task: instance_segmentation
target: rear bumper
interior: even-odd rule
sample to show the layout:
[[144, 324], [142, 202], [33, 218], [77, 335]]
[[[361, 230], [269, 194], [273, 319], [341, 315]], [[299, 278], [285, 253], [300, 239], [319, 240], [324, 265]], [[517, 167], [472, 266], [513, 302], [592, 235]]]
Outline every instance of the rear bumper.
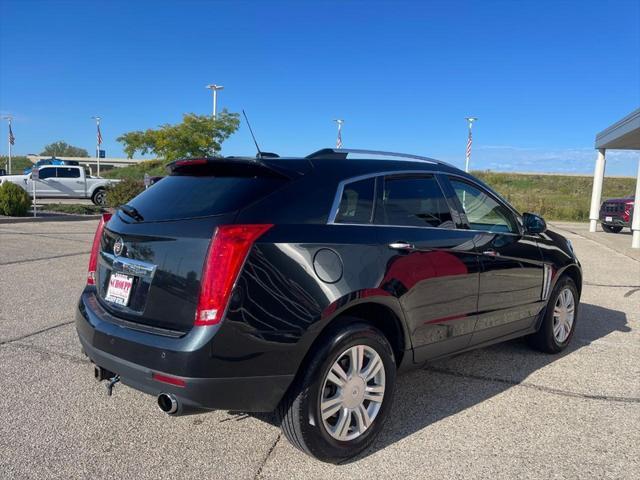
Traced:
[[628, 222], [624, 221], [621, 217], [616, 217], [612, 216], [610, 221], [606, 220], [605, 216], [601, 216], [599, 220], [601, 224], [612, 226], [630, 227], [630, 222]]
[[[621, 212], [613, 213], [600, 212], [599, 217], [599, 222], [606, 225], [615, 226], [630, 227], [632, 215], [629, 216], [629, 221], [625, 221], [622, 216]], [[608, 217], [611, 220], [607, 220]]]
[[[220, 371], [220, 366], [213, 355], [208, 354], [211, 350], [209, 343], [198, 349], [190, 350], [193, 346], [189, 339], [155, 338], [159, 335], [137, 331], [117, 325], [100, 318], [102, 313], [95, 303], [95, 297], [85, 292], [82, 296], [76, 315], [76, 330], [85, 353], [94, 364], [119, 375], [121, 383], [154, 396], [164, 393], [173, 394], [184, 409], [218, 409], [251, 412], [269, 412], [275, 409], [292, 381], [294, 375], [239, 376], [209, 377], [203, 375], [202, 363], [205, 362], [211, 371]], [[152, 376], [155, 372], [183, 380], [184, 387], [156, 381]], [[167, 342], [174, 342], [183, 351], [169, 350]]]

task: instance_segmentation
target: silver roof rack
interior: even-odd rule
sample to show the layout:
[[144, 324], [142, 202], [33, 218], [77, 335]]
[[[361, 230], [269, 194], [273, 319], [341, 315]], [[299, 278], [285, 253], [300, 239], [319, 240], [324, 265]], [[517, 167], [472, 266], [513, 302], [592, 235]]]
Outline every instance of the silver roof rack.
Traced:
[[363, 155], [373, 157], [392, 157], [395, 159], [413, 161], [417, 161], [453, 166], [445, 162], [427, 157], [409, 154], [394, 152], [359, 149], [347, 149], [325, 148], [312, 153], [305, 158], [309, 159], [318, 158], [348, 159], [350, 154]]

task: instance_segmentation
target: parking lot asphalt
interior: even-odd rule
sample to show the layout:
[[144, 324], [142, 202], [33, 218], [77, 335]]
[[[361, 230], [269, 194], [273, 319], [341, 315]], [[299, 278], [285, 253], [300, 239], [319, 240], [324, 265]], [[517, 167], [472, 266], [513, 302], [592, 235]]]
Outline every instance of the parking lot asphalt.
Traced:
[[223, 411], [173, 418], [157, 410], [155, 399], [120, 385], [112, 397], [106, 397], [104, 385], [95, 383], [90, 363], [81, 355], [73, 324], [74, 308], [85, 280], [87, 261], [96, 221], [0, 224], [0, 479], [13, 478], [208, 478], [455, 478], [637, 478], [640, 467], [640, 254], [628, 248], [630, 235], [589, 234], [585, 224], [560, 223], [550, 226], [571, 239], [584, 268], [584, 286], [577, 329], [570, 349], [554, 357], [532, 351], [520, 340], [459, 355], [399, 377], [392, 415], [376, 445], [360, 459], [340, 467], [320, 463], [295, 450], [280, 433], [273, 417]]

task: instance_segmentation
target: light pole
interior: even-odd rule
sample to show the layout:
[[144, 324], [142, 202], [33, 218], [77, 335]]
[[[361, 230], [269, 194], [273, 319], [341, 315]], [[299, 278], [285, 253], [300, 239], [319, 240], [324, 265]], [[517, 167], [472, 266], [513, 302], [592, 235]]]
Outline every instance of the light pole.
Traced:
[[214, 84], [210, 84], [205, 86], [205, 88], [209, 89], [212, 91], [213, 97], [213, 118], [216, 119], [217, 115], [217, 94], [218, 90], [223, 90], [224, 88], [223, 86]]
[[469, 172], [469, 165], [471, 156], [472, 140], [472, 127], [474, 122], [479, 119], [475, 117], [465, 117], [468, 123], [468, 139], [466, 148], [465, 165], [465, 172]]
[[337, 149], [341, 149], [343, 146], [342, 138], [341, 133], [343, 123], [344, 125], [344, 120], [340, 119], [336, 119], [334, 120], [337, 124], [337, 128], [338, 128], [337, 134], [336, 147]]
[[2, 118], [8, 120], [8, 162], [7, 166], [8, 168], [8, 174], [11, 175], [12, 173], [12, 146], [14, 145], [15, 139], [12, 130], [12, 117], [13, 116], [9, 115]]
[[100, 177], [100, 147], [102, 143], [102, 138], [100, 129], [100, 125], [101, 117], [97, 116], [91, 117], [96, 120], [97, 133], [96, 134], [96, 150], [97, 172], [97, 176]]

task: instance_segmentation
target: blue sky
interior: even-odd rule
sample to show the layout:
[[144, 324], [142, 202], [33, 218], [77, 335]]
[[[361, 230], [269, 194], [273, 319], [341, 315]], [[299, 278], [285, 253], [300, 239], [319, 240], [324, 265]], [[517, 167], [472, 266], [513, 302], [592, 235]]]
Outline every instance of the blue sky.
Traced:
[[[0, 0], [0, 112], [14, 114], [15, 153], [38, 153], [45, 144], [61, 139], [93, 152], [95, 131], [91, 115], [102, 115], [104, 146], [109, 156], [122, 156], [122, 147], [114, 140], [123, 132], [177, 122], [185, 112], [210, 113], [212, 96], [204, 87], [208, 83], [224, 84], [218, 104], [232, 111], [246, 110], [263, 149], [286, 155], [301, 155], [335, 143], [335, 118], [345, 118], [343, 136], [345, 147], [395, 150], [428, 155], [463, 165], [466, 139], [465, 115], [477, 115], [472, 168], [510, 171], [593, 172], [595, 134], [640, 106], [640, 1], [520, 1], [326, 2], [58, 1]], [[607, 174], [636, 174], [638, 152], [610, 152]], [[254, 149], [244, 125], [224, 146], [224, 154], [252, 154]], [[6, 155], [6, 122], [2, 123], [0, 152]]]

